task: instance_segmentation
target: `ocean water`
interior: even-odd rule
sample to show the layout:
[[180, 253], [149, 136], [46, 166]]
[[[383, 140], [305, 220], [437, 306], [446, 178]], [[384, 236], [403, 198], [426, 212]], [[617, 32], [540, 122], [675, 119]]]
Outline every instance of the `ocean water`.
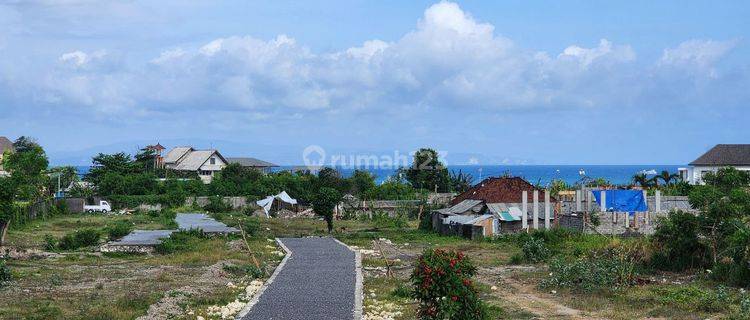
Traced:
[[[462, 172], [471, 175], [475, 184], [488, 177], [503, 175], [507, 173], [513, 176], [520, 176], [534, 184], [546, 185], [555, 179], [560, 179], [570, 184], [574, 184], [582, 179], [581, 173], [590, 178], [603, 178], [615, 184], [627, 184], [631, 182], [633, 175], [642, 172], [660, 173], [663, 169], [675, 174], [680, 165], [460, 165], [456, 166], [448, 166], [449, 171]], [[397, 169], [385, 168], [362, 168], [376, 175], [376, 183], [381, 183], [396, 173]], [[353, 175], [355, 168], [349, 167], [336, 167], [346, 177]], [[282, 166], [274, 169], [273, 171], [290, 170], [300, 166]], [[78, 171], [81, 176], [89, 171], [89, 166], [79, 166]]]
[[[486, 178], [494, 176], [500, 176], [507, 173], [513, 176], [519, 176], [534, 184], [546, 185], [556, 178], [573, 185], [582, 179], [581, 173], [590, 178], [603, 178], [614, 184], [627, 184], [631, 182], [634, 175], [640, 172], [657, 173], [666, 170], [674, 174], [681, 165], [457, 165], [448, 167], [449, 171], [460, 172], [471, 175], [473, 179], [473, 183], [477, 183]], [[397, 173], [397, 169], [369, 168], [363, 168], [375, 175], [377, 183], [381, 183]], [[345, 177], [351, 176], [356, 168], [340, 167], [338, 169]], [[283, 166], [275, 170], [288, 170], [295, 167]]]

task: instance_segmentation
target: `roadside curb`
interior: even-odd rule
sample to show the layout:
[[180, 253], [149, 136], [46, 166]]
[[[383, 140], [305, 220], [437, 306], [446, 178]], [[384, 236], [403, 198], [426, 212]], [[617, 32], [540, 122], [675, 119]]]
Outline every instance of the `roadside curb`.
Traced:
[[236, 320], [240, 320], [246, 316], [250, 311], [255, 304], [257, 304], [261, 296], [270, 285], [275, 279], [281, 271], [293, 253], [287, 248], [279, 238], [275, 238], [276, 241], [280, 246], [286, 253], [285, 257], [283, 258], [281, 262], [276, 268], [274, 272], [255, 295], [252, 300], [248, 302], [245, 306], [235, 317]]
[[361, 320], [363, 316], [363, 284], [362, 263], [361, 252], [352, 248], [339, 240], [335, 238], [332, 239], [340, 244], [344, 246], [355, 253], [355, 268], [356, 272], [355, 293], [355, 300], [353, 314], [354, 312], [354, 320]]

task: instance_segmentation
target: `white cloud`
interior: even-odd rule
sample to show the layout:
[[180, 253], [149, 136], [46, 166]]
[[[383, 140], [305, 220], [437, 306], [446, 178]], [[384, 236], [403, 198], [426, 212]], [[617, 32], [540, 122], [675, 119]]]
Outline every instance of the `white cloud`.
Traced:
[[611, 42], [606, 39], [601, 39], [597, 48], [585, 48], [574, 45], [567, 48], [557, 57], [561, 59], [573, 58], [578, 60], [582, 67], [587, 67], [598, 60], [604, 60], [608, 62], [624, 62], [635, 61], [636, 55], [630, 46], [623, 46], [613, 47]]
[[77, 50], [72, 52], [65, 53], [60, 56], [58, 60], [62, 63], [71, 65], [77, 67], [83, 67], [95, 60], [99, 60], [105, 57], [107, 53], [106, 50], [98, 50], [93, 52], [89, 54], [82, 51]]
[[683, 66], [695, 66], [703, 68], [710, 67], [737, 45], [737, 40], [724, 41], [704, 40], [693, 39], [688, 41], [683, 42], [676, 47], [665, 49], [661, 58], [660, 63], [664, 65]]
[[649, 68], [654, 63], [638, 62], [636, 52], [628, 44], [616, 44], [604, 38], [592, 47], [579, 44], [569, 46], [559, 53], [550, 54], [519, 47], [509, 39], [495, 34], [494, 26], [476, 20], [454, 3], [443, 1], [428, 8], [412, 30], [396, 41], [367, 40], [360, 46], [329, 53], [315, 53], [286, 34], [264, 40], [249, 36], [233, 36], [215, 39], [196, 46], [183, 45], [162, 51], [155, 57], [139, 62], [137, 58], [121, 59], [118, 54], [103, 50], [90, 52], [79, 50], [62, 54], [57, 61], [63, 66], [45, 74], [40, 96], [53, 97], [48, 100], [81, 105], [104, 113], [147, 114], [151, 112], [167, 113], [209, 109], [220, 114], [254, 114], [250, 119], [298, 117], [302, 114], [374, 112], [413, 113], [446, 110], [479, 110], [496, 113], [522, 109], [529, 110], [553, 108], [589, 108], [637, 105], [645, 99], [651, 99], [668, 80], [684, 76], [683, 66], [696, 66], [702, 70], [710, 69], [737, 44], [733, 41], [691, 40], [665, 51], [657, 65], [671, 68]]

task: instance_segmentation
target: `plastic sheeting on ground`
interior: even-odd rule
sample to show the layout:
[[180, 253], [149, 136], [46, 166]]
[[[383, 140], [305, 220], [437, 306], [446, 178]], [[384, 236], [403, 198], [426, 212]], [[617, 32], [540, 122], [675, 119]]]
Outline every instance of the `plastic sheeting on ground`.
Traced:
[[596, 202], [601, 206], [601, 195], [603, 191], [605, 194], [605, 205], [606, 211], [617, 212], [643, 212], [648, 211], [647, 205], [644, 198], [643, 191], [639, 190], [592, 190]]
[[288, 195], [285, 191], [283, 191], [277, 195], [269, 196], [256, 202], [264, 211], [267, 217], [270, 217], [270, 211], [273, 204], [274, 200], [277, 200], [294, 205], [297, 205], [297, 200]]

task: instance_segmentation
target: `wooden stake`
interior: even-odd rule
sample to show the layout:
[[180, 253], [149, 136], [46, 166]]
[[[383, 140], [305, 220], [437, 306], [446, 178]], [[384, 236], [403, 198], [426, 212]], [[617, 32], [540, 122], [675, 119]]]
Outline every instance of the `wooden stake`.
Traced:
[[389, 277], [393, 277], [392, 270], [391, 272], [391, 267], [390, 263], [387, 258], [383, 250], [382, 251], [382, 247], [377, 241], [373, 241], [374, 245], [376, 245], [377, 246], [379, 251], [385, 262], [386, 268], [386, 276]]
[[238, 219], [238, 226], [241, 232], [242, 237], [246, 245], [246, 247], [248, 251], [251, 256], [254, 263], [256, 267], [260, 270], [260, 266], [259, 263], [251, 249], [245, 233], [241, 223], [240, 223]]

